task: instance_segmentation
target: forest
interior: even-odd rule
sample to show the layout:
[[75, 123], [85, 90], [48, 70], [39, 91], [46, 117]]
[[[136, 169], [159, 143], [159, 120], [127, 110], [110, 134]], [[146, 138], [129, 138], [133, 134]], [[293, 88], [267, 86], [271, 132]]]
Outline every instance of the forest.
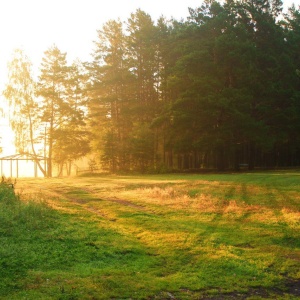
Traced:
[[38, 76], [34, 76], [30, 59], [23, 50], [17, 49], [9, 65], [8, 83], [3, 93], [12, 108], [10, 117], [11, 125], [16, 134], [16, 144], [19, 152], [29, 152], [35, 155], [44, 155], [48, 158], [47, 168], [39, 165], [45, 176], [52, 177], [53, 165], [70, 170], [73, 163], [80, 158], [89, 156], [104, 168], [114, 173], [135, 171], [143, 173], [179, 171], [232, 170], [265, 168], [284, 168], [300, 166], [300, 7], [291, 6], [287, 13], [283, 13], [282, 0], [229, 0], [222, 2], [207, 0], [196, 9], [190, 8], [186, 20], [168, 20], [162, 17], [154, 21], [150, 15], [139, 9], [132, 13], [127, 21], [111, 20], [98, 29], [91, 61], [85, 62], [77, 60], [69, 64], [66, 55], [54, 44], [45, 51]]

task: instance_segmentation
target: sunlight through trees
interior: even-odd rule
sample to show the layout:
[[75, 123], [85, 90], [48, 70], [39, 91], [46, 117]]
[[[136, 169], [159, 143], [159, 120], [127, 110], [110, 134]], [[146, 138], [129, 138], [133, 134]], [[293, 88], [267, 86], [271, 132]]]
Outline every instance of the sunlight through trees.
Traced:
[[91, 62], [81, 62], [67, 63], [67, 53], [61, 52], [55, 44], [45, 51], [38, 78], [35, 83], [32, 76], [30, 60], [21, 50], [17, 50], [11, 63], [8, 81], [4, 94], [12, 107], [11, 124], [16, 133], [16, 145], [19, 151], [24, 151], [45, 156], [48, 160], [44, 175], [53, 176], [53, 165], [57, 166], [58, 174], [62, 174], [64, 167], [69, 175], [72, 165], [80, 158], [90, 155], [106, 170], [113, 171], [163, 172], [168, 170], [231, 169], [239, 170], [241, 166], [251, 169], [259, 167], [267, 168], [300, 166], [300, 139], [298, 134], [300, 127], [300, 62], [298, 52], [300, 44], [300, 10], [293, 5], [287, 14], [282, 14], [282, 1], [250, 1], [206, 1], [198, 8], [189, 10], [190, 14], [186, 21], [168, 20], [162, 17], [155, 22], [150, 15], [139, 9], [130, 15], [127, 21], [113, 20], [107, 22], [99, 29]]

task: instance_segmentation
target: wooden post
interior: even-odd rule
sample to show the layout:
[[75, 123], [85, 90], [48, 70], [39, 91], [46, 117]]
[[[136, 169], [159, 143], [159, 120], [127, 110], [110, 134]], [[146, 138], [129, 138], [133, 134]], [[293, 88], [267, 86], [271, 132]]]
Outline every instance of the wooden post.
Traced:
[[48, 174], [47, 165], [47, 159], [45, 156], [44, 163], [45, 176], [46, 178]]
[[37, 163], [38, 162], [34, 161], [34, 176], [37, 177]]
[[12, 179], [12, 159], [10, 159], [10, 176]]

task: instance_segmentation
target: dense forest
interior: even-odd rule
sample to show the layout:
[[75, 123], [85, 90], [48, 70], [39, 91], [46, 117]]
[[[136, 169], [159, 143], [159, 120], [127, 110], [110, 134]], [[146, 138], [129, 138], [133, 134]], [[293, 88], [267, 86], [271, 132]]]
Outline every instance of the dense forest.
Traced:
[[[47, 170], [43, 170], [45, 176], [52, 176], [52, 164], [71, 167], [74, 161], [89, 154], [93, 156], [102, 167], [114, 172], [123, 171], [155, 172], [176, 171], [218, 170], [291, 167], [300, 166], [300, 9], [293, 6], [283, 15], [281, 0], [228, 0], [223, 3], [207, 0], [198, 8], [189, 10], [190, 14], [186, 20], [167, 20], [162, 17], [155, 21], [146, 12], [139, 10], [131, 14], [126, 22], [111, 20], [99, 29], [93, 52], [93, 60], [89, 62], [75, 61], [71, 66], [67, 62], [67, 54], [61, 52], [54, 44], [45, 52], [38, 79], [34, 79], [30, 60], [21, 49], [16, 51], [10, 65], [9, 79], [4, 93], [12, 108], [11, 123], [16, 133], [18, 150], [48, 156]], [[36, 145], [43, 145], [42, 150], [37, 150]]]

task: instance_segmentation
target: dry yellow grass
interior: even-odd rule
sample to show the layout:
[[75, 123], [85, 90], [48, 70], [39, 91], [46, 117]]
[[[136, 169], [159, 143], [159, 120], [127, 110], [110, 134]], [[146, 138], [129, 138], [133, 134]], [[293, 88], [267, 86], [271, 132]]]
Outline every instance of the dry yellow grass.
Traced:
[[[57, 209], [72, 210], [72, 208], [67, 208], [58, 201], [62, 196], [62, 189], [69, 185], [84, 190], [92, 194], [95, 199], [93, 205], [97, 207], [97, 199], [128, 199], [137, 205], [144, 204], [203, 213], [212, 213], [233, 214], [237, 217], [248, 214], [251, 221], [274, 223], [281, 221], [292, 224], [297, 227], [300, 221], [300, 212], [282, 206], [280, 214], [274, 213], [273, 209], [262, 204], [248, 204], [244, 201], [230, 200], [225, 199], [225, 194], [215, 194], [211, 192], [217, 189], [222, 190], [232, 188], [237, 195], [242, 194], [246, 192], [248, 198], [254, 197], [258, 195], [273, 195], [274, 199], [283, 203], [285, 195], [280, 194], [275, 189], [252, 185], [245, 187], [237, 184], [233, 187], [232, 183], [202, 180], [197, 180], [187, 184], [186, 180], [172, 180], [172, 185], [167, 185], [165, 180], [152, 180], [149, 186], [149, 180], [145, 179], [144, 180], [132, 178], [102, 178], [89, 178], [87, 181], [82, 178], [66, 178], [62, 179], [58, 178], [50, 179], [19, 179], [15, 190], [21, 195], [24, 200], [28, 199], [40, 201], [47, 201], [51, 206]], [[199, 188], [200, 192], [193, 197], [189, 196], [188, 191], [194, 188]], [[295, 201], [299, 201], [300, 195], [294, 192], [288, 197], [293, 197]], [[108, 216], [111, 220], [117, 217], [110, 212], [110, 213], [104, 211], [103, 214]], [[132, 188], [127, 187], [132, 185], [137, 187]], [[140, 187], [138, 186], [148, 185], [147, 187]]]
[[[202, 288], [219, 291], [219, 286], [230, 291], [236, 289], [249, 291], [258, 286], [264, 287], [275, 286], [288, 276], [296, 280], [300, 277], [299, 271], [296, 267], [300, 260], [300, 253], [296, 248], [300, 227], [300, 215], [297, 204], [299, 196], [293, 186], [289, 189], [278, 187], [270, 181], [265, 185], [253, 180], [249, 183], [244, 177], [239, 181], [229, 180], [225, 175], [218, 180], [185, 179], [177, 177], [169, 179], [167, 175], [161, 179], [149, 176], [140, 177], [120, 176], [38, 179], [19, 179], [16, 190], [24, 201], [31, 200], [47, 202], [50, 206], [64, 213], [64, 218], [68, 221], [67, 215], [71, 215], [72, 223], [69, 229], [71, 233], [74, 226], [79, 226], [83, 237], [89, 234], [85, 230], [85, 226], [93, 226], [93, 231], [86, 245], [96, 253], [101, 252], [105, 243], [116, 252], [112, 255], [105, 253], [104, 257], [109, 261], [104, 269], [96, 269], [100, 274], [96, 282], [88, 279], [92, 267], [88, 260], [86, 278], [75, 277], [68, 284], [79, 284], [81, 278], [91, 290], [97, 289], [105, 277], [105, 284], [112, 284], [112, 290], [117, 288], [126, 271], [126, 266], [107, 271], [112, 262], [121, 261], [126, 258], [132, 258], [134, 263], [142, 256], [143, 261], [138, 270], [146, 263], [148, 270], [143, 274], [128, 269], [128, 282], [139, 281], [140, 287], [146, 290], [150, 279], [157, 284], [165, 283], [171, 289], [197, 297]], [[38, 281], [29, 283], [32, 289], [44, 288]], [[102, 259], [97, 263], [102, 267]], [[167, 295], [164, 289], [161, 294]]]

